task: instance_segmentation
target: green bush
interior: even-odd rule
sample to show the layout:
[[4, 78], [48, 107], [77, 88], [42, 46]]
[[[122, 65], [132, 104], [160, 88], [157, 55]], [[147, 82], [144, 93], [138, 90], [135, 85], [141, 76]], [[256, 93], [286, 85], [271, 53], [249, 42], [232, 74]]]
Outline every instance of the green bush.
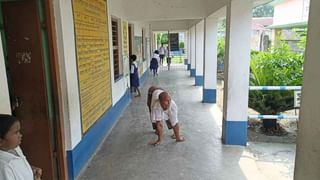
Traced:
[[184, 42], [180, 42], [179, 44], [179, 48], [184, 48], [184, 44], [185, 46]]
[[225, 49], [225, 41], [224, 37], [222, 37], [218, 39], [218, 43], [217, 56], [217, 60], [219, 64], [223, 64], [224, 63]]
[[[251, 72], [250, 77], [250, 86], [298, 86], [302, 84], [303, 62], [303, 55], [298, 53], [292, 52], [289, 47], [286, 43], [281, 43], [266, 52], [259, 52], [251, 53], [251, 57], [250, 68]], [[258, 91], [254, 90], [249, 92], [249, 107], [254, 109], [261, 114], [279, 114], [279, 113], [293, 108], [293, 91]]]

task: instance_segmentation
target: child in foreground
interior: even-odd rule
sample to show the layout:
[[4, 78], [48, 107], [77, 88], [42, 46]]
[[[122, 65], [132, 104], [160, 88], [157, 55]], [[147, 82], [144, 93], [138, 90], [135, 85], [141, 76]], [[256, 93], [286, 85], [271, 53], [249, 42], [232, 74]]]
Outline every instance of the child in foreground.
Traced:
[[20, 122], [13, 116], [0, 114], [0, 180], [41, 180], [42, 170], [36, 167], [31, 167], [19, 146], [21, 144], [22, 136], [20, 132]]

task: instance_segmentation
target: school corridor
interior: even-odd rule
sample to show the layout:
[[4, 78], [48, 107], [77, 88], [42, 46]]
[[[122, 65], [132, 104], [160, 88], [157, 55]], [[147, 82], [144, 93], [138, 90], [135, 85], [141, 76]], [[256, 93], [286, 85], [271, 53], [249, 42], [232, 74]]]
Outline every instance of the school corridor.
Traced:
[[[194, 86], [194, 78], [189, 77], [189, 73], [183, 65], [173, 67], [169, 72], [163, 67], [158, 77], [153, 77], [150, 73], [141, 88], [142, 96], [136, 98], [132, 96], [132, 101], [122, 113], [119, 120], [114, 126], [110, 133], [98, 149], [96, 153], [80, 174], [78, 180], [87, 180], [91, 179], [100, 180], [151, 180], [155, 179], [168, 180], [228, 180], [257, 179], [261, 180], [266, 179], [293, 179], [294, 160], [295, 152], [295, 145], [289, 144], [257, 143], [253, 143], [249, 142], [247, 146], [235, 146], [223, 145], [221, 141], [222, 127], [222, 123], [221, 112], [216, 104], [210, 104], [202, 103], [202, 96], [201, 95], [202, 87]], [[179, 143], [177, 143], [169, 136], [173, 133], [165, 128], [164, 139], [160, 145], [156, 146], [147, 145], [149, 141], [156, 139], [156, 135], [152, 129], [146, 104], [147, 89], [152, 85], [156, 85], [162, 87], [170, 92], [179, 109], [178, 114], [181, 125], [181, 132], [187, 141]]]

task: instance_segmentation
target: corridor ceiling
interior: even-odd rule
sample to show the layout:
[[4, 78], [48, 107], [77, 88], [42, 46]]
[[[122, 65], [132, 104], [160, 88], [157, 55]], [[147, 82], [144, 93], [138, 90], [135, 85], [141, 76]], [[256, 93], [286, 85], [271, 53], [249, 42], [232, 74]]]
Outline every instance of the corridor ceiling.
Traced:
[[[167, 30], [168, 27], [174, 28], [170, 30], [178, 30], [187, 29], [192, 26], [198, 22], [202, 19], [208, 16], [227, 5], [231, 0], [109, 0], [111, 6], [116, 6], [116, 9], [123, 9], [124, 11], [122, 15], [128, 19], [128, 21], [136, 21], [149, 22], [153, 26], [152, 29], [157, 31]], [[271, 0], [251, 0], [254, 2], [254, 6], [256, 6], [273, 1]]]

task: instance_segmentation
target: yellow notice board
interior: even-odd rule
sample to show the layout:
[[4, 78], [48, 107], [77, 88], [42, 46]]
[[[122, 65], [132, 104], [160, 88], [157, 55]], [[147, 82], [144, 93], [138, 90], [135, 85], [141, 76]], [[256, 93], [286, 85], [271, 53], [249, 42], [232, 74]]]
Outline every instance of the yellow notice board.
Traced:
[[73, 0], [73, 9], [75, 29], [76, 39], [76, 47], [78, 72], [80, 91], [81, 112], [82, 120], [82, 126], [83, 132], [86, 132], [101, 116], [112, 104], [110, 74], [110, 68], [108, 27], [107, 0]]
[[122, 21], [122, 52], [123, 64], [125, 65], [124, 70], [124, 72], [125, 76], [129, 75], [129, 46], [128, 29], [128, 22], [126, 21]]
[[128, 30], [128, 22], [126, 21], [122, 21], [122, 30], [123, 36], [122, 34], [123, 44], [123, 54], [128, 55], [129, 55], [129, 45]]

